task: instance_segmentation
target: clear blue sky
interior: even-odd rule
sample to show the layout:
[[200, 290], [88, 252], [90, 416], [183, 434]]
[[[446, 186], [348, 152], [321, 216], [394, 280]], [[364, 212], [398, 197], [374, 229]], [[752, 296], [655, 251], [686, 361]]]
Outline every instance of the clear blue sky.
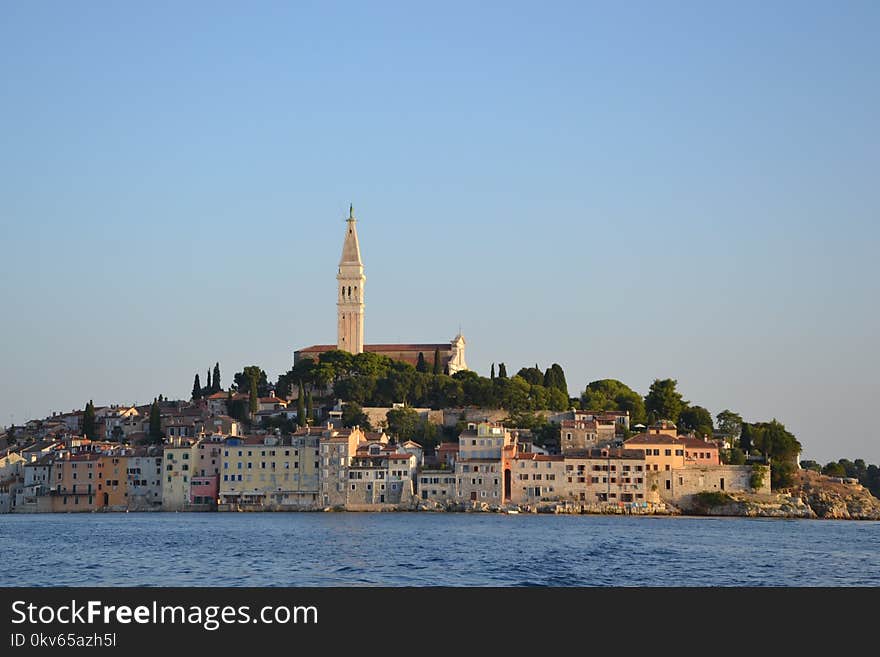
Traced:
[[8, 2], [0, 5], [0, 225], [1, 231], [0, 424], [94, 403], [147, 402], [157, 395], [188, 397], [194, 374], [220, 361], [225, 385], [244, 364], [259, 363], [273, 378], [289, 368], [294, 348], [335, 339], [335, 273], [349, 201], [355, 204], [367, 276], [367, 342], [445, 340], [464, 328], [471, 367], [486, 375], [492, 361], [509, 366], [563, 364], [573, 395], [592, 379], [616, 377], [644, 394], [653, 378], [676, 377], [685, 398], [717, 412], [730, 407], [751, 421], [780, 419], [801, 438], [806, 459], [880, 458], [876, 430], [880, 321], [880, 4], [873, 2], [426, 3]]

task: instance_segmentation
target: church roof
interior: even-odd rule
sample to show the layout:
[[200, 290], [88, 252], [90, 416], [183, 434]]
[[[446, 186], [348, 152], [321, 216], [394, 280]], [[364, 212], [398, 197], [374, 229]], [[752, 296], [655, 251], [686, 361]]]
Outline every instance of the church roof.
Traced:
[[[452, 346], [448, 343], [434, 343], [430, 344], [382, 344], [364, 345], [364, 352], [390, 352], [399, 351], [424, 352], [426, 357], [432, 355], [435, 349], [444, 350], [450, 350]], [[338, 349], [337, 345], [333, 344], [325, 345], [313, 345], [296, 351], [301, 354], [314, 353], [322, 353]]]
[[362, 265], [356, 226], [356, 220], [353, 214], [353, 208], [350, 208], [350, 215], [347, 220], [346, 235], [339, 265]]

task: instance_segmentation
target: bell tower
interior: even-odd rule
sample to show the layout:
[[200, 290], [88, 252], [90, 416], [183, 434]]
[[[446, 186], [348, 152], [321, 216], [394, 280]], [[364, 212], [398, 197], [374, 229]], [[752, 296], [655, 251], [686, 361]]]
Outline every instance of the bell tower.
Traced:
[[354, 354], [362, 353], [364, 344], [364, 286], [366, 279], [360, 253], [356, 227], [356, 219], [353, 212], [353, 206], [350, 206], [349, 216], [346, 222], [346, 230], [343, 248], [337, 275], [338, 288], [337, 295], [338, 319], [337, 348]]

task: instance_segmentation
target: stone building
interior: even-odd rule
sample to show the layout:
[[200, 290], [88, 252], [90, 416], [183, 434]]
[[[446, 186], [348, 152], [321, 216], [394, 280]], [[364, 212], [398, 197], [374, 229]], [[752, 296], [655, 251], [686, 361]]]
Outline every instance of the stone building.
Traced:
[[569, 453], [565, 455], [563, 480], [561, 485], [564, 498], [575, 502], [588, 503], [640, 503], [648, 501], [645, 456], [641, 450], [602, 448]]
[[304, 358], [310, 358], [317, 361], [321, 354], [336, 349], [358, 354], [363, 352], [374, 353], [416, 365], [420, 353], [428, 365], [432, 367], [435, 352], [439, 352], [439, 366], [448, 374], [467, 369], [465, 357], [466, 341], [461, 333], [448, 343], [364, 344], [365, 283], [366, 279], [360, 250], [355, 217], [351, 206], [346, 223], [346, 229], [342, 252], [336, 275], [337, 321], [337, 341], [335, 345], [329, 344], [313, 345], [294, 352], [294, 364]]
[[[676, 504], [688, 503], [693, 496], [701, 492], [749, 492], [767, 494], [771, 493], [769, 467], [761, 465], [693, 465], [693, 466], [649, 473], [647, 480], [649, 487], [657, 490], [662, 500]], [[752, 477], [756, 473], [760, 473], [760, 476]], [[753, 487], [753, 483], [759, 484]]]
[[517, 453], [510, 462], [510, 473], [511, 481], [509, 493], [509, 501], [518, 504], [531, 504], [545, 500], [554, 500], [562, 498], [565, 492], [564, 484], [565, 462], [563, 455], [547, 455], [532, 453]]
[[560, 424], [560, 448], [563, 454], [581, 451], [598, 446], [598, 422], [591, 420], [571, 420], [565, 419]]
[[418, 473], [418, 497], [423, 500], [431, 501], [443, 504], [447, 504], [456, 501], [456, 477], [455, 472], [447, 469], [426, 469]]

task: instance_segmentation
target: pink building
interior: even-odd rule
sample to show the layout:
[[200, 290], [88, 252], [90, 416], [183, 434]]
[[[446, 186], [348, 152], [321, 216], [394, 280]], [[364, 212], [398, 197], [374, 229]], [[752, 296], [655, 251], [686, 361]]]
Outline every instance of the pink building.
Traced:
[[190, 491], [190, 503], [194, 510], [215, 510], [219, 493], [219, 476], [215, 474], [210, 475], [196, 475], [192, 477]]

